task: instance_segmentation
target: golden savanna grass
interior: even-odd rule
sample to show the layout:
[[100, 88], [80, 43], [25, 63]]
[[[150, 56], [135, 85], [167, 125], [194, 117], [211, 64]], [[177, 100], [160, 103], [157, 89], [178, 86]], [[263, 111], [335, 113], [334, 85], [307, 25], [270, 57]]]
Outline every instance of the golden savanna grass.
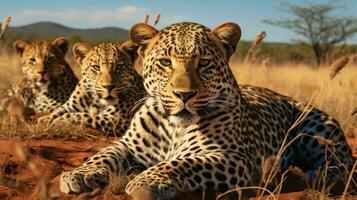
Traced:
[[7, 16], [3, 22], [2, 23], [1, 28], [0, 32], [1, 30], [0, 35], [0, 39], [1, 39], [5, 31], [9, 25], [11, 20], [11, 16]]
[[352, 116], [351, 113], [357, 105], [357, 66], [351, 63], [342, 70], [331, 81], [330, 76], [331, 71], [329, 67], [312, 68], [306, 65], [290, 64], [286, 64], [279, 66], [272, 66], [268, 67], [252, 64], [244, 65], [237, 63], [232, 63], [231, 66], [233, 72], [239, 84], [247, 84], [264, 87], [275, 90], [280, 93], [294, 98], [299, 101], [307, 103], [312, 98], [312, 105], [313, 105], [336, 118], [340, 123], [347, 136], [356, 136], [357, 132], [357, 116]]
[[[307, 103], [311, 98], [313, 105], [338, 119], [347, 136], [356, 136], [357, 132], [357, 116], [351, 115], [357, 105], [357, 66], [350, 63], [343, 69], [333, 79], [329, 79], [332, 72], [329, 67], [312, 68], [306, 65], [290, 64], [286, 64], [278, 66], [271, 66], [267, 67], [263, 65], [253, 64], [244, 64], [236, 62], [231, 62], [231, 68], [239, 84], [247, 84], [265, 87], [276, 91], [282, 94], [293, 97], [299, 101]], [[11, 54], [0, 50], [0, 67], [2, 71], [0, 75], [0, 90], [4, 93], [10, 84], [21, 77], [21, 72], [19, 64], [19, 60], [15, 54]], [[74, 67], [75, 71], [79, 74], [78, 68], [73, 61], [73, 57], [67, 56], [69, 61]]]
[[245, 65], [249, 63], [254, 63], [256, 60], [258, 52], [259, 54], [259, 49], [257, 48], [260, 43], [262, 43], [262, 42], [267, 35], [268, 34], [264, 31], [261, 31], [261, 32], [257, 34], [255, 39], [252, 43], [250, 49], [248, 51], [246, 57], [245, 55], [244, 63]]
[[343, 57], [339, 59], [338, 59], [333, 63], [332, 64], [330, 68], [330, 79], [332, 79], [345, 67], [346, 67], [350, 60], [350, 58], [345, 56], [346, 57]]

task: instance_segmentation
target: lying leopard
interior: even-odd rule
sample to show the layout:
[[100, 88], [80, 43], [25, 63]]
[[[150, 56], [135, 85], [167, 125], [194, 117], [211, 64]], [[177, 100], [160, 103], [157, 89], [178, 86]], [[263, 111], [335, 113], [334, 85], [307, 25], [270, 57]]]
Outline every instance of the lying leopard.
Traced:
[[[293, 164], [300, 167], [313, 178], [317, 169], [324, 168], [327, 162], [329, 177], [333, 179], [344, 178], [354, 161], [344, 135], [337, 121], [315, 107], [309, 112], [304, 111], [297, 101], [264, 88], [238, 85], [229, 67], [229, 60], [235, 49], [242, 32], [236, 23], [225, 23], [211, 30], [202, 25], [194, 23], [179, 23], [171, 25], [159, 31], [149, 25], [141, 23], [133, 26], [130, 31], [131, 40], [139, 44], [138, 54], [142, 57], [144, 86], [148, 92], [148, 97], [133, 118], [127, 131], [120, 139], [99, 152], [79, 167], [70, 172], [64, 172], [60, 179], [61, 190], [66, 193], [82, 193], [107, 184], [110, 174], [124, 175], [128, 170], [128, 166], [137, 165], [144, 167], [143, 171], [127, 184], [125, 191], [135, 199], [169, 199], [182, 191], [208, 190], [223, 191], [237, 187], [255, 185], [262, 173], [262, 163], [265, 158], [276, 155], [286, 139], [294, 142], [287, 147], [280, 159], [280, 166], [283, 171]], [[327, 139], [333, 144], [329, 145], [317, 142], [316, 136]], [[295, 128], [291, 128], [302, 114], [307, 115]], [[343, 176], [339, 177], [337, 172], [341, 172]]]
[[15, 41], [13, 45], [14, 49], [21, 60], [21, 68], [24, 75], [22, 80], [13, 85], [8, 95], [12, 98], [15, 98], [22, 102], [26, 107], [32, 110], [36, 113], [49, 113], [66, 102], [78, 82], [77, 78], [69, 65], [65, 60], [65, 56], [68, 50], [68, 41], [64, 38], [58, 38], [52, 41], [46, 40], [36, 41], [30, 44], [21, 40]]
[[122, 135], [128, 127], [134, 109], [137, 102], [144, 97], [145, 92], [142, 79], [135, 70], [134, 63], [137, 56], [136, 51], [137, 45], [131, 42], [127, 42], [122, 45], [111, 43], [102, 43], [92, 48], [84, 43], [76, 43], [73, 47], [73, 52], [76, 59], [81, 68], [82, 77], [68, 101], [49, 115], [40, 118], [38, 122], [43, 123], [59, 124], [64, 123], [75, 124], [97, 129], [108, 134]]

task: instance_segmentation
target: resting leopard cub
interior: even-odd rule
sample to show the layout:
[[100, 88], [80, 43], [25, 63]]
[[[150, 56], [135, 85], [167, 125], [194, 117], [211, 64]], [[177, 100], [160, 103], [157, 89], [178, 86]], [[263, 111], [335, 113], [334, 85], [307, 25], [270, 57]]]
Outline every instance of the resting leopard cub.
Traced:
[[65, 123], [76, 124], [97, 129], [109, 134], [122, 135], [128, 127], [134, 107], [138, 100], [142, 99], [146, 93], [140, 75], [135, 71], [134, 64], [136, 57], [136, 45], [131, 42], [127, 42], [122, 45], [111, 43], [104, 43], [91, 48], [87, 45], [83, 43], [78, 43], [73, 46], [73, 52], [76, 59], [81, 68], [82, 77], [68, 101], [49, 115], [40, 118], [38, 122], [45, 123], [45, 122], [54, 124]]
[[[312, 174], [327, 163], [329, 175], [339, 175], [333, 172], [341, 170], [343, 176], [347, 174], [344, 167], [349, 170], [354, 160], [343, 133], [336, 120], [315, 108], [293, 129], [289, 130], [303, 112], [299, 103], [292, 99], [267, 89], [251, 86], [243, 86], [239, 87], [229, 67], [229, 60], [235, 49], [241, 34], [239, 26], [234, 23], [225, 23], [211, 30], [202, 25], [194, 23], [178, 23], [169, 26], [160, 31], [146, 24], [136, 24], [130, 30], [130, 39], [139, 44], [139, 54], [143, 60], [143, 74], [144, 84], [149, 96], [133, 118], [129, 128], [121, 138], [89, 159], [82, 165], [71, 172], [61, 174], [60, 183], [61, 190], [66, 193], [81, 193], [107, 184], [110, 173], [121, 175], [127, 171], [127, 167], [138, 163], [146, 169], [127, 184], [126, 192], [138, 200], [143, 198], [150, 199], [169, 199], [181, 191], [209, 190], [224, 191], [234, 188], [256, 184], [262, 172], [262, 160], [277, 154], [286, 137], [290, 142], [296, 135], [296, 140], [285, 150], [280, 160], [281, 169], [285, 170], [291, 165], [297, 165], [307, 173]], [[324, 145], [316, 140], [315, 135], [332, 140], [332, 145]]]
[[11, 87], [9, 96], [14, 97], [22, 101], [25, 106], [37, 113], [49, 113], [66, 102], [78, 82], [77, 78], [67, 62], [65, 60], [65, 56], [68, 50], [68, 41], [64, 38], [58, 38], [53, 41], [45, 40], [36, 41], [30, 44], [20, 40], [14, 42], [13, 47], [17, 54], [21, 60], [21, 68], [24, 75], [23, 79]]

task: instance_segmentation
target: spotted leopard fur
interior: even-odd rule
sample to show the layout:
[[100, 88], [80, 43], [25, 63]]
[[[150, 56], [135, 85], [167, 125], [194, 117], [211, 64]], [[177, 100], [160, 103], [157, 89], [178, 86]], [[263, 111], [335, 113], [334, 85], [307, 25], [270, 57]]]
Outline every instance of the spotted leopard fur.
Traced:
[[[296, 121], [300, 116], [306, 113], [300, 104], [291, 98], [276, 93], [268, 89], [251, 86], [238, 86], [229, 66], [229, 60], [240, 38], [240, 27], [233, 23], [225, 23], [212, 30], [195, 23], [177, 23], [158, 31], [149, 25], [143, 24], [134, 25], [130, 32], [131, 39], [139, 44], [139, 54], [143, 60], [143, 72], [144, 84], [149, 96], [133, 118], [129, 128], [122, 138], [102, 150], [73, 171], [63, 173], [60, 180], [61, 190], [66, 193], [80, 193], [107, 185], [110, 173], [124, 175], [128, 167], [135, 163], [144, 167], [143, 171], [127, 184], [125, 191], [136, 199], [142, 199], [143, 195], [148, 199], [169, 199], [182, 191], [208, 190], [223, 191], [237, 187], [255, 185], [262, 173], [262, 163], [264, 159], [277, 154], [286, 139], [292, 142], [284, 152], [280, 160], [281, 169], [286, 170], [289, 165], [299, 166], [307, 173], [314, 172], [328, 163], [328, 173], [334, 175], [337, 170], [344, 176], [354, 161], [344, 135], [337, 121], [316, 108], [312, 108], [305, 118], [293, 128]], [[314, 138], [318, 136], [331, 140], [333, 145], [321, 144]]]
[[36, 41], [30, 44], [20, 40], [14, 42], [14, 48], [21, 61], [21, 68], [24, 75], [23, 79], [19, 82], [13, 85], [11, 91], [10, 96], [13, 96], [21, 100], [25, 106], [33, 110], [37, 113], [49, 113], [66, 102], [76, 85], [78, 80], [68, 63], [65, 60], [65, 56], [68, 50], [68, 41], [63, 38], [58, 38], [52, 41], [44, 40]]
[[91, 48], [87, 45], [83, 43], [78, 43], [74, 45], [73, 50], [75, 56], [81, 67], [82, 74], [81, 79], [68, 101], [49, 115], [38, 119], [41, 123], [45, 122], [55, 124], [65, 123], [76, 124], [100, 130], [108, 134], [122, 135], [126, 131], [135, 108], [136, 102], [144, 97], [146, 93], [140, 76], [136, 71], [134, 67], [134, 62], [136, 58], [136, 45], [131, 42], [127, 42], [122, 45], [111, 43], [104, 43]]

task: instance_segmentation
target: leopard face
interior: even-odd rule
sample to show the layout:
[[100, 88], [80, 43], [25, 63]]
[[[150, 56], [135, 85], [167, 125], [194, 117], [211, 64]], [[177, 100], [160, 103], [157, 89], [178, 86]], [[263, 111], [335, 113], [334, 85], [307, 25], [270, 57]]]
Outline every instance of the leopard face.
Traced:
[[198, 118], [214, 108], [214, 105], [221, 103], [226, 100], [231, 89], [231, 85], [235, 80], [229, 76], [229, 59], [235, 48], [240, 38], [240, 29], [236, 24], [228, 23], [222, 25], [211, 31], [211, 30], [201, 25], [193, 23], [181, 23], [174, 24], [164, 29], [159, 32], [151, 26], [144, 24], [135, 25], [131, 30], [131, 39], [141, 45], [139, 53], [143, 60], [143, 72], [144, 84], [150, 95], [155, 96], [157, 101], [161, 106], [162, 112], [174, 118], [181, 119], [188, 122]]
[[56, 80], [63, 75], [66, 71], [65, 67], [67, 66], [65, 59], [65, 56], [68, 50], [68, 41], [64, 38], [58, 38], [52, 41], [46, 40], [36, 41], [30, 44], [24, 41], [19, 40], [14, 42], [13, 47], [17, 54], [20, 58], [21, 62], [21, 67], [22, 71], [28, 79], [34, 81], [35, 84], [40, 87], [47, 87], [51, 84], [55, 84]]
[[74, 44], [73, 51], [78, 63], [80, 64], [83, 78], [89, 87], [88, 89], [99, 97], [100, 101], [103, 105], [113, 105], [118, 103], [118, 94], [127, 88], [131, 87], [136, 76], [136, 72], [133, 67], [134, 58], [136, 54], [134, 43], [128, 42], [122, 45], [111, 43], [106, 43], [100, 44], [92, 48], [83, 43]]

